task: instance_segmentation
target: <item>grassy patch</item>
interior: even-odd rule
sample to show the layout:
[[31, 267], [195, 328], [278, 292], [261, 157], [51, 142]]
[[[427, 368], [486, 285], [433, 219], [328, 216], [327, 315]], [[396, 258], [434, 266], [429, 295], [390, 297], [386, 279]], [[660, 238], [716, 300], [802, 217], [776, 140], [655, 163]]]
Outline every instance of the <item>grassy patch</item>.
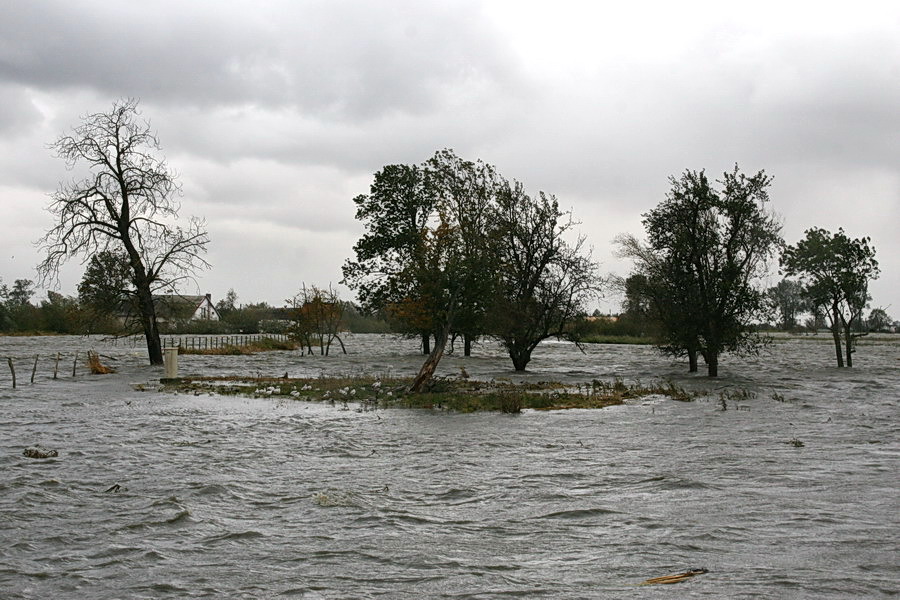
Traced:
[[436, 379], [428, 392], [413, 394], [406, 392], [412, 380], [407, 378], [339, 377], [309, 379], [226, 377], [192, 377], [165, 381], [167, 389], [183, 393], [208, 393], [268, 397], [325, 402], [349, 408], [352, 403], [358, 410], [395, 407], [441, 410], [465, 413], [484, 411], [517, 413], [524, 409], [557, 410], [584, 408], [600, 408], [622, 404], [627, 400], [652, 395], [662, 395], [684, 401], [694, 399], [692, 394], [670, 383], [628, 385], [619, 380], [610, 383], [598, 381], [572, 386], [554, 382], [516, 384], [509, 382]]

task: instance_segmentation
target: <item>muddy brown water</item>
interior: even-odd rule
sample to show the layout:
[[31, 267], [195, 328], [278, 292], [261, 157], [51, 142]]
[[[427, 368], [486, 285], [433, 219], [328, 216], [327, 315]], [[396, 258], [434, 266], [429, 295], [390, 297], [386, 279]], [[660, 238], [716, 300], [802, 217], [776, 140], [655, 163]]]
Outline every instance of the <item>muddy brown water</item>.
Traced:
[[[455, 414], [426, 410], [370, 410], [280, 399], [182, 395], [135, 391], [131, 384], [160, 378], [162, 370], [145, 366], [143, 347], [91, 338], [59, 338], [0, 338], [0, 358], [14, 356], [19, 386], [13, 391], [4, 359], [0, 364], [0, 598], [674, 598], [892, 598], [900, 594], [900, 410], [900, 344], [890, 339], [860, 345], [853, 369], [836, 370], [827, 340], [778, 341], [770, 353], [750, 359], [725, 358], [718, 381], [685, 374], [683, 365], [642, 346], [589, 346], [585, 355], [565, 342], [542, 344], [526, 374], [517, 374], [494, 344], [481, 344], [473, 357], [449, 356], [438, 374], [455, 377], [463, 366], [473, 378], [564, 381], [668, 379], [704, 394], [689, 404], [654, 396], [607, 409], [503, 414]], [[247, 357], [180, 356], [181, 374], [291, 375], [411, 374], [421, 362], [415, 342], [386, 336], [358, 335], [346, 339], [349, 354], [323, 357], [280, 351]], [[71, 377], [73, 352], [98, 351], [119, 373], [92, 377], [81, 364]], [[710, 571], [673, 586], [635, 586], [647, 578], [703, 567]], [[59, 451], [58, 458], [26, 459], [22, 450], [36, 444]], [[63, 353], [57, 380], [52, 379], [56, 351]], [[34, 384], [29, 383], [35, 353], [40, 356]]]

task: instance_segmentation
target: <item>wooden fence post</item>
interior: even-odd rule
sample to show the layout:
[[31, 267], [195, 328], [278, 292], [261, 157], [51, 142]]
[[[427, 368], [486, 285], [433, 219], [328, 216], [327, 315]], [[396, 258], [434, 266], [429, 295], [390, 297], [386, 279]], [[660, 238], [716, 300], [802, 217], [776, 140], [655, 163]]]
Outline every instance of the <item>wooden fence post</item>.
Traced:
[[12, 379], [12, 386], [15, 390], [16, 386], [16, 376], [13, 362], [11, 357], [7, 357], [8, 364], [11, 371]]
[[73, 379], [76, 375], [76, 371], [78, 355], [78, 351], [76, 351], [74, 356], [72, 374]]
[[59, 362], [60, 360], [60, 354], [58, 351], [56, 354], [56, 358], [53, 377], [54, 380], [57, 379]]
[[38, 361], [38, 355], [36, 354], [35, 356], [33, 368], [31, 376], [30, 381], [33, 385]]

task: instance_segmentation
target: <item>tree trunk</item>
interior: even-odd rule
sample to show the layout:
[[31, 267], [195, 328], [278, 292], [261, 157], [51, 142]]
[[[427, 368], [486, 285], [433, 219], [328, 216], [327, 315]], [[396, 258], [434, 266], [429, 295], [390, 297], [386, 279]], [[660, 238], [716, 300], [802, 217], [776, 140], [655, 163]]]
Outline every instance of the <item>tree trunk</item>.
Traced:
[[422, 341], [422, 347], [424, 355], [431, 355], [430, 338], [430, 334], [424, 332], [421, 337]]
[[710, 350], [705, 353], [705, 357], [707, 364], [709, 377], [718, 377], [718, 353]]
[[464, 357], [471, 357], [472, 340], [468, 335], [464, 335]]
[[151, 365], [161, 365], [164, 363], [160, 336], [151, 292], [148, 286], [140, 286], [137, 296], [142, 328], [145, 336], [148, 350], [148, 354]]
[[689, 372], [694, 373], [698, 371], [698, 352], [693, 349], [688, 349], [689, 367]]
[[[448, 341], [453, 324], [456, 305], [456, 290], [451, 295], [449, 302], [447, 311], [442, 330], [435, 337], [435, 347], [429, 355], [412, 384], [410, 388], [410, 392], [417, 393], [423, 391], [431, 379], [443, 354]], [[427, 341], [423, 336], [423, 342]]]
[[510, 356], [513, 362], [515, 370], [518, 372], [525, 371], [527, 366], [531, 359], [531, 351], [526, 349], [527, 350], [515, 351], [511, 351]]
[[[430, 381], [441, 359], [449, 337], [449, 323], [442, 334], [436, 338], [434, 348], [429, 355], [410, 387], [410, 392], [417, 393], [422, 392]], [[429, 338], [423, 336], [423, 343]]]
[[840, 368], [844, 367], [841, 343], [840, 325], [838, 308], [835, 305], [832, 310], [833, 311], [832, 318], [831, 330], [835, 346], [837, 365]]
[[851, 324], [847, 323], [845, 327], [845, 339], [846, 361], [846, 365], [848, 368], [853, 366], [852, 361], [853, 344], [853, 340], [851, 330]]

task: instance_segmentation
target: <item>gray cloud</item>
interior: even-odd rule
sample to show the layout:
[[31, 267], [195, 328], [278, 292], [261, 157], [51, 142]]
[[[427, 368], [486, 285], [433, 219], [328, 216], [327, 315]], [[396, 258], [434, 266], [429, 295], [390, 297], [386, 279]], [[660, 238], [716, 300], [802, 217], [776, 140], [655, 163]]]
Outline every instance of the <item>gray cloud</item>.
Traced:
[[[217, 296], [234, 286], [245, 300], [282, 301], [297, 282], [334, 282], [359, 233], [351, 198], [368, 190], [372, 173], [387, 163], [418, 163], [443, 146], [495, 164], [506, 176], [522, 180], [530, 190], [551, 191], [584, 222], [582, 228], [608, 268], [628, 269], [611, 255], [610, 240], [620, 231], [640, 232], [640, 215], [664, 197], [668, 176], [703, 167], [716, 176], [738, 162], [744, 171], [766, 170], [775, 177], [772, 207], [783, 215], [788, 242], [813, 225], [873, 236], [884, 274], [872, 289], [878, 303], [900, 305], [900, 247], [895, 232], [900, 205], [900, 10], [884, 8], [869, 20], [861, 8], [847, 26], [825, 7], [810, 16], [799, 10], [721, 16], [703, 7], [672, 8], [667, 2], [647, 16], [624, 5], [592, 12], [588, 2], [541, 5], [463, 0], [448, 3], [319, 1], [266, 3], [162, 0], [126, 3], [0, 0], [0, 201], [6, 210], [28, 209], [29, 231], [40, 229], [41, 212], [32, 208], [70, 175], [45, 147], [86, 113], [107, 109], [116, 98], [134, 95], [160, 135], [165, 154], [184, 184], [184, 213], [206, 216], [211, 230], [213, 270], [202, 281]], [[5, 234], [0, 223], [0, 236], [16, 242], [3, 247], [20, 258], [0, 272], [5, 281], [15, 278], [34, 249], [12, 250], [22, 239], [21, 231]]]
[[442, 97], [455, 87], [486, 80], [503, 84], [514, 77], [514, 64], [480, 18], [478, 5], [469, 1], [437, 6], [411, 1], [380, 3], [323, 1], [313, 2], [188, 2], [160, 1], [135, 3], [53, 2], [10, 3], [0, 29], [5, 42], [0, 47], [0, 77], [42, 88], [89, 88], [110, 96], [136, 96], [153, 103], [208, 107], [237, 105], [287, 107], [328, 120], [367, 120], [398, 112], [424, 113], [442, 102]]

